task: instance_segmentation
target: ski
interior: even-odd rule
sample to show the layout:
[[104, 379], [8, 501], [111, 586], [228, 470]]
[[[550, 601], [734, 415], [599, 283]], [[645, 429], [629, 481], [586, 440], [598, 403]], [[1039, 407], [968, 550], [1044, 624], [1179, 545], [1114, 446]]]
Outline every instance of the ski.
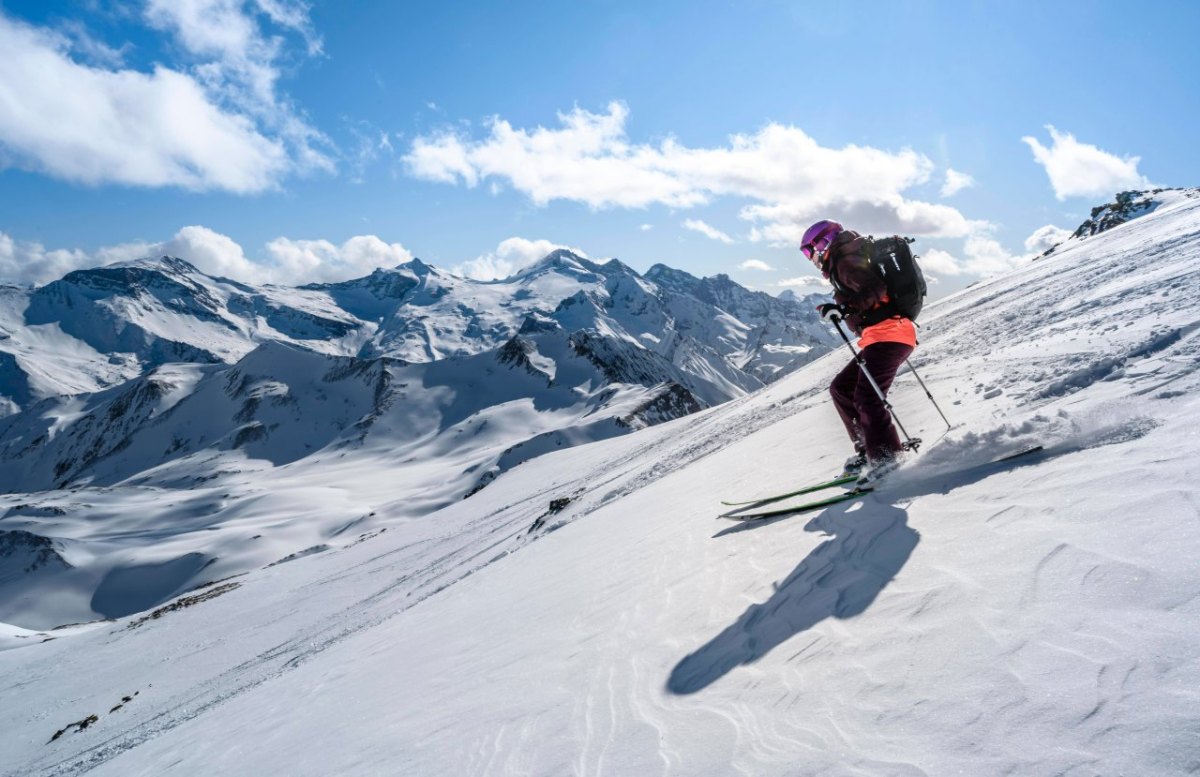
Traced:
[[[872, 492], [874, 488], [864, 487], [853, 489], [832, 497], [800, 505], [769, 510], [757, 510], [753, 512], [741, 513], [737, 510], [722, 514], [717, 517], [730, 520], [747, 521], [756, 520], [811, 511], [860, 497]], [[785, 494], [750, 502], [737, 503], [723, 502], [723, 504], [744, 509], [748, 506], [768, 504], [795, 496], [847, 484], [858, 479], [853, 475]], [[1036, 445], [1012, 454], [1007, 455], [981, 466], [992, 466], [1044, 451], [1043, 445]]]
[[822, 483], [806, 487], [786, 493], [742, 502], [722, 501], [721, 504], [728, 506], [742, 506], [762, 504], [767, 504], [800, 495], [848, 484], [857, 481], [858, 474], [850, 474]]
[[874, 490], [868, 486], [864, 488], [851, 490], [838, 495], [817, 501], [795, 506], [755, 512], [737, 514], [736, 511], [718, 516], [718, 518], [740, 521], [749, 521], [806, 512], [858, 498], [870, 493]]
[[1040, 452], [1044, 450], [1043, 445], [1037, 445], [1006, 456], [999, 458], [992, 462], [992, 464], [1005, 462], [1031, 454]]

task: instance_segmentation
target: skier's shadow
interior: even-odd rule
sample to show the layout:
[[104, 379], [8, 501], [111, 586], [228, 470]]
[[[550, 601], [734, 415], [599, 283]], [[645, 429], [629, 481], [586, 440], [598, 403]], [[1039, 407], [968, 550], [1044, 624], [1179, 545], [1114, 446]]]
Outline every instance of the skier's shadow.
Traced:
[[849, 503], [829, 508], [809, 522], [804, 529], [833, 535], [810, 553], [775, 590], [768, 601], [750, 606], [736, 621], [702, 647], [680, 660], [667, 680], [667, 690], [678, 695], [690, 694], [704, 689], [738, 665], [754, 663], [783, 642], [829, 618], [848, 619], [863, 613], [906, 563], [918, 543], [920, 535], [908, 525], [906, 510], [869, 498], [860, 503]]

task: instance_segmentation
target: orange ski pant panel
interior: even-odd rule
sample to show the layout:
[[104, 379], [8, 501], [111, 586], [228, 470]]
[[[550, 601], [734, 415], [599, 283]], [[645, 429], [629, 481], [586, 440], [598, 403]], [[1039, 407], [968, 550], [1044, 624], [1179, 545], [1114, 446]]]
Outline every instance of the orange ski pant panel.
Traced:
[[864, 329], [858, 344], [860, 349], [876, 343], [886, 342], [901, 343], [915, 348], [917, 342], [915, 326], [911, 320], [901, 317], [892, 317]]

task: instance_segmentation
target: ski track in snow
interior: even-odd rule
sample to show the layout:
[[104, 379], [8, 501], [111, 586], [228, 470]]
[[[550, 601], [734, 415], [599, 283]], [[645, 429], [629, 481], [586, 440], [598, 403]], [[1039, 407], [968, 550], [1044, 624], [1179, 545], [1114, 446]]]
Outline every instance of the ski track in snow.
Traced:
[[[1185, 459], [1195, 448], [1200, 329], [1200, 206], [1188, 201], [1114, 229], [931, 307], [915, 363], [948, 414], [971, 425], [940, 438], [940, 420], [908, 376], [892, 391], [899, 413], [927, 438], [926, 450], [876, 495], [817, 513], [735, 527], [712, 521], [720, 498], [752, 496], [825, 476], [845, 454], [824, 388], [846, 357], [837, 353], [749, 397], [639, 433], [532, 460], [501, 477], [475, 497], [352, 546], [237, 578], [240, 589], [130, 631], [122, 622], [0, 655], [5, 700], [0, 737], [10, 774], [157, 773], [173, 762], [184, 773], [224, 769], [248, 773], [292, 760], [296, 773], [519, 774], [1187, 774], [1200, 770], [1196, 571], [1193, 552], [1200, 471]], [[61, 725], [109, 707], [102, 700], [141, 688], [139, 699], [83, 731], [43, 745]], [[1035, 441], [1047, 445], [1044, 454], [1004, 464], [988, 463]], [[551, 498], [573, 501], [531, 533]], [[339, 701], [298, 711], [327, 685]], [[247, 743], [222, 753], [219, 742], [232, 735]]]

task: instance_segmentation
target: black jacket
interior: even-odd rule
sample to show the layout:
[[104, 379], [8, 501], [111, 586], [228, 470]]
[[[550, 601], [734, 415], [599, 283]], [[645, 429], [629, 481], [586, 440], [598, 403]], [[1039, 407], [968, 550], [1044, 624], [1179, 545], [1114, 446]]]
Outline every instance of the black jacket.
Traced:
[[835, 238], [827, 253], [823, 271], [835, 288], [834, 299], [846, 312], [845, 320], [856, 334], [861, 334], [864, 324], [864, 319], [873, 310], [888, 302], [887, 288], [883, 279], [872, 266], [868, 254], [870, 241], [852, 230], [845, 230]]

